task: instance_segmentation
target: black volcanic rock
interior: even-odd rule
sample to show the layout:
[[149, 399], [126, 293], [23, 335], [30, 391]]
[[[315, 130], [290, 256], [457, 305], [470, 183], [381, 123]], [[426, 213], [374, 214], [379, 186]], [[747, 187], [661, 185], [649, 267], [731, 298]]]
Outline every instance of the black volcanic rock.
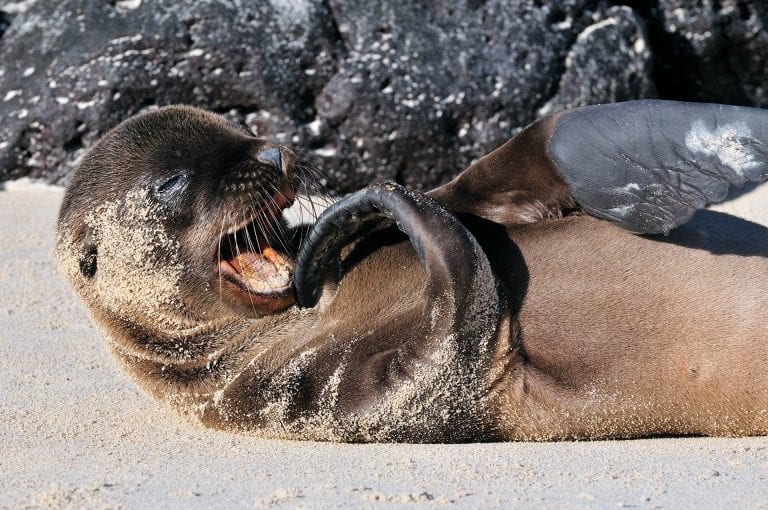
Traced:
[[297, 126], [314, 118], [313, 99], [333, 75], [338, 57], [333, 21], [322, 5], [285, 1], [286, 5], [306, 6], [289, 11], [276, 11], [269, 2], [244, 2], [240, 10], [218, 2], [195, 2], [123, 0], [117, 1], [37, 0], [27, 11], [16, 15], [1, 41], [0, 112], [0, 175], [5, 178], [29, 175], [60, 182], [81, 153], [117, 122], [149, 106], [187, 102], [250, 121], [260, 133], [288, 143]]
[[564, 71], [560, 80], [558, 91], [539, 111], [540, 115], [581, 105], [630, 100], [642, 97], [653, 97], [656, 91], [650, 78], [652, 72], [650, 47], [642, 23], [631, 8], [624, 6], [616, 6], [607, 10], [603, 19], [589, 26], [579, 33], [566, 58]]
[[664, 0], [656, 7], [647, 11], [649, 31], [655, 45], [655, 78], [659, 92], [663, 97], [756, 106], [768, 106], [768, 3], [764, 0], [721, 0], [717, 2], [692, 2], [688, 0]]
[[[537, 111], [553, 94], [560, 93], [558, 85], [579, 33], [614, 17], [613, 13], [589, 10], [587, 1], [560, 2], [560, 8], [538, 7], [535, 2], [393, 2], [374, 4], [333, 0], [329, 2], [346, 50], [338, 71], [317, 101], [318, 120], [331, 126], [323, 148], [333, 171], [334, 182], [355, 188], [373, 180], [390, 179], [421, 188], [446, 180], [477, 157], [503, 143], [518, 128], [536, 119]], [[643, 76], [640, 83], [621, 74], [611, 73], [594, 85], [601, 100], [612, 100], [614, 88], [632, 97], [648, 95], [649, 74]], [[614, 53], [610, 65], [625, 68], [638, 65], [636, 55]], [[637, 37], [643, 37], [640, 29], [627, 31], [623, 26], [613, 31], [614, 39], [630, 38], [625, 43], [631, 47]], [[598, 65], [581, 56], [574, 62], [604, 71], [602, 54]], [[575, 104], [594, 97], [573, 97], [566, 92], [566, 97]]]
[[669, 97], [757, 104], [766, 104], [766, 9], [760, 3], [720, 1], [720, 8], [692, 7], [685, 0], [663, 0], [649, 7], [638, 1], [608, 3], [598, 0], [466, 0], [452, 1], [274, 0], [255, 2], [112, 0], [27, 0], [15, 3], [15, 11], [0, 14], [0, 180], [28, 175], [62, 183], [85, 149], [119, 121], [143, 109], [173, 103], [189, 103], [222, 113], [259, 134], [301, 150], [315, 159], [333, 191], [350, 191], [373, 181], [388, 179], [423, 188], [442, 182], [543, 113], [573, 106], [659, 95]]

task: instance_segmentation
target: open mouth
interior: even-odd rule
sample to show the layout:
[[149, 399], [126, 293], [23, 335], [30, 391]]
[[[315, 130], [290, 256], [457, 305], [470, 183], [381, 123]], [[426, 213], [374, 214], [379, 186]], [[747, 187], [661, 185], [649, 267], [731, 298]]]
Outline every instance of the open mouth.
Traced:
[[248, 294], [249, 299], [257, 299], [285, 297], [291, 293], [291, 284], [295, 263], [281, 237], [282, 227], [278, 221], [281, 210], [289, 205], [289, 199], [273, 208], [260, 211], [249, 221], [232, 228], [220, 238], [218, 258], [218, 275], [222, 281], [235, 286], [238, 291]]

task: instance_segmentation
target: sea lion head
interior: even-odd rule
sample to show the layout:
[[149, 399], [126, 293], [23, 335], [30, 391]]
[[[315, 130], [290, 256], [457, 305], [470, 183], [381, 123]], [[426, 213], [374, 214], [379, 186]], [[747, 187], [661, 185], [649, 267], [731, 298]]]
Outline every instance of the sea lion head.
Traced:
[[58, 221], [57, 253], [62, 272], [93, 312], [163, 330], [190, 327], [218, 317], [260, 317], [281, 312], [294, 303], [290, 282], [294, 266], [285, 241], [281, 210], [293, 203], [297, 159], [292, 151], [253, 136], [217, 115], [187, 106], [170, 106], [132, 117], [105, 135], [86, 155], [68, 183]]

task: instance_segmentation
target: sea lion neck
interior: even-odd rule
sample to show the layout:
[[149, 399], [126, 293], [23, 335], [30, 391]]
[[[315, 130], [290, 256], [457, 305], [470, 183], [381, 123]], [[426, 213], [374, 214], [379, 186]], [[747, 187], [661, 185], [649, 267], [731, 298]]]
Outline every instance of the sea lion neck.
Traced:
[[94, 314], [95, 321], [102, 325], [110, 348], [126, 372], [151, 394], [176, 406], [186, 406], [207, 401], [217, 391], [228, 384], [250, 365], [257, 364], [265, 369], [280, 363], [294, 351], [311, 341], [313, 331], [320, 317], [316, 310], [303, 310], [293, 307], [283, 313], [258, 319], [232, 317], [201, 322], [180, 330], [150, 329], [143, 326], [139, 318], [120, 321]]
[[253, 354], [266, 350], [279, 343], [289, 341], [298, 345], [305, 337], [303, 325], [310, 329], [320, 317], [316, 310], [301, 310], [293, 307], [282, 313], [257, 319], [240, 317], [227, 317], [191, 322], [165, 322], [158, 324], [156, 320], [148, 321], [146, 317], [134, 316], [127, 318], [109, 317], [93, 314], [98, 323], [103, 324], [114, 345], [123, 353], [134, 358], [182, 367], [204, 364], [232, 348], [251, 350]]

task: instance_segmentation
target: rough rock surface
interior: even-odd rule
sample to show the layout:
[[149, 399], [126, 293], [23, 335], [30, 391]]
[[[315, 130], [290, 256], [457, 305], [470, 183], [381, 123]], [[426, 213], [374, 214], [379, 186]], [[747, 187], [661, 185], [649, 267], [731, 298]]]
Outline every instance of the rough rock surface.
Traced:
[[765, 81], [768, 56], [767, 9], [760, 2], [663, 0], [651, 5], [638, 1], [608, 3], [600, 0], [458, 0], [369, 2], [362, 0], [177, 1], [117, 0], [0, 0], [0, 180], [28, 175], [62, 183], [85, 149], [117, 122], [145, 108], [185, 102], [223, 113], [259, 134], [307, 152], [327, 177], [327, 187], [344, 193], [376, 180], [391, 179], [421, 188], [444, 181], [542, 113], [572, 106], [659, 95], [666, 97], [766, 105]]
[[642, 12], [648, 20], [648, 32], [654, 44], [655, 80], [660, 96], [671, 98], [768, 107], [768, 2], [760, 0], [663, 0], [653, 8]]

